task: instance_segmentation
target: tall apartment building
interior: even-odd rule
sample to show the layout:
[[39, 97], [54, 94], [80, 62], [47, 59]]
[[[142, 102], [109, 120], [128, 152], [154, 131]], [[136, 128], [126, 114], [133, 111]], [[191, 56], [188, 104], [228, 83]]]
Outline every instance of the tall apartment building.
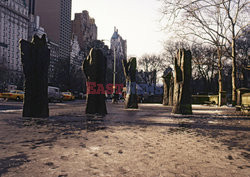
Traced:
[[48, 39], [47, 33], [46, 32], [44, 28], [40, 26], [40, 17], [36, 15], [35, 14], [35, 1], [31, 0], [26, 0], [29, 8], [29, 26], [28, 35], [28, 39], [30, 42], [35, 34], [39, 36], [40, 37], [44, 34], [45, 34], [47, 39], [49, 50], [50, 48], [50, 63], [48, 71], [48, 80], [49, 84], [53, 84], [55, 81], [55, 67], [59, 59], [59, 45], [56, 43]]
[[29, 20], [28, 15], [28, 8], [26, 5], [25, 0], [1, 0], [0, 3], [0, 63], [2, 74], [0, 72], [0, 85], [4, 84], [13, 84], [17, 85], [17, 84], [22, 76], [22, 70], [21, 57], [19, 47], [19, 39], [23, 39], [27, 40], [28, 36], [28, 24]]
[[59, 45], [59, 54], [60, 58], [65, 59], [69, 59], [70, 55], [70, 51], [71, 31], [71, 10], [72, 0], [26, 0], [26, 1], [29, 5], [29, 13], [40, 17], [40, 24], [45, 30], [47, 34], [48, 39]]
[[95, 23], [95, 19], [90, 17], [88, 11], [85, 10], [81, 12], [83, 13], [76, 13], [75, 16], [74, 20], [72, 22], [72, 33], [78, 37], [78, 40], [81, 50], [86, 51], [89, 44], [90, 43], [96, 40], [97, 40], [97, 27]]
[[127, 41], [125, 40], [119, 35], [118, 30], [115, 26], [114, 28], [114, 32], [111, 38], [110, 43], [111, 41], [110, 47], [111, 45], [110, 49], [113, 50], [114, 56], [115, 54], [116, 62], [117, 80], [118, 83], [123, 83], [125, 79], [123, 75], [122, 60], [125, 59], [126, 61], [127, 57]]
[[124, 39], [119, 35], [118, 30], [115, 26], [114, 28], [114, 32], [111, 38], [111, 45], [110, 45], [112, 50], [115, 50], [116, 55], [118, 59], [118, 60], [127, 59], [127, 42], [126, 40], [122, 40]]
[[78, 37], [75, 35], [72, 36], [71, 45], [71, 50], [70, 61], [70, 65], [76, 67], [74, 68], [80, 69], [82, 65], [83, 59], [84, 57], [81, 51], [80, 46], [78, 42]]

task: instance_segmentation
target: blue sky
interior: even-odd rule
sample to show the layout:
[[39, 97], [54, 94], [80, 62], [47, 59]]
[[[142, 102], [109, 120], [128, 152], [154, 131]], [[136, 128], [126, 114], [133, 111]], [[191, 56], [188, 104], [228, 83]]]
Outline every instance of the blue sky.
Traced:
[[[160, 2], [157, 0], [72, 0], [72, 18], [74, 18], [74, 13], [78, 13], [84, 10], [88, 10], [91, 17], [95, 18], [98, 29], [98, 39], [110, 40], [114, 30], [115, 25], [118, 29], [120, 34], [123, 38], [127, 40], [128, 48], [128, 56], [132, 55], [139, 57], [145, 53], [155, 53], [157, 54], [161, 52], [162, 48], [162, 42], [166, 39], [166, 35], [161, 29], [160, 22], [161, 14], [159, 10], [160, 6]], [[107, 45], [110, 42], [106, 41]]]

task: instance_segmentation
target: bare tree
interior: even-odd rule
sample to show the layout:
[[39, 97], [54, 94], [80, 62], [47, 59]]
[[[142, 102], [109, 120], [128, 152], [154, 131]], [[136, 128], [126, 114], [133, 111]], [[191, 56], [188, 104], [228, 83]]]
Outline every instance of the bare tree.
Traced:
[[215, 76], [215, 71], [218, 69], [216, 64], [217, 62], [217, 55], [216, 48], [215, 48], [211, 46], [204, 46], [201, 44], [196, 44], [198, 45], [193, 45], [191, 46], [192, 60], [194, 64], [192, 69], [194, 78], [196, 79], [200, 79], [204, 81], [206, 92], [210, 92], [212, 90], [212, 86], [213, 80]]
[[236, 40], [237, 60], [236, 64], [237, 66], [237, 74], [240, 76], [237, 81], [238, 85], [236, 86], [243, 87], [247, 87], [248, 84], [247, 81], [246, 69], [250, 63], [249, 49], [250, 43], [250, 29], [247, 29], [240, 38]]
[[167, 40], [169, 41], [165, 41], [163, 45], [163, 52], [162, 56], [166, 62], [166, 64], [170, 66], [174, 65], [174, 61], [176, 56], [176, 51], [178, 51], [178, 49], [184, 48], [188, 48], [191, 46], [186, 42], [188, 41], [177, 41]]
[[230, 31], [230, 35], [226, 37], [226, 41], [227, 40], [231, 47], [232, 68], [232, 102], [234, 106], [236, 103], [236, 52], [236, 40], [243, 34], [244, 30], [248, 28], [249, 26], [249, 0], [221, 0], [220, 3], [222, 4], [223, 8], [225, 11], [230, 25], [229, 27]]
[[149, 82], [150, 78], [149, 80], [148, 77], [153, 77], [155, 80], [155, 82], [159, 82], [159, 80], [161, 77], [161, 76], [157, 74], [162, 73], [163, 73], [167, 67], [168, 65], [167, 59], [164, 57], [160, 55], [150, 54], [144, 54], [138, 61], [138, 69], [144, 71], [145, 76], [144, 81], [145, 79], [145, 83]]
[[189, 0], [185, 1], [171, 0], [163, 0], [165, 7], [169, 8], [162, 12], [172, 21], [172, 27], [175, 23], [179, 25], [178, 29], [176, 26], [175, 28], [177, 35], [188, 40], [195, 42], [197, 39], [206, 43], [212, 44], [212, 45], [216, 46], [217, 50], [218, 64], [218, 72], [219, 76], [218, 80], [219, 88], [219, 105], [221, 105], [222, 96], [221, 94], [223, 90], [222, 87], [222, 65], [221, 61], [222, 55], [222, 49], [225, 45], [225, 41], [223, 35], [225, 35], [228, 29], [223, 23], [226, 17], [222, 15], [220, 9], [220, 5], [214, 0], [210, 1], [202, 0], [195, 0], [197, 1]]
[[[238, 31], [236, 36], [232, 35], [235, 33], [236, 25], [240, 26], [240, 23], [238, 23], [240, 14], [245, 12], [245, 8], [247, 3], [247, 0], [242, 1], [238, 0], [212, 0], [208, 1], [204, 0], [188, 0], [184, 1], [174, 0], [162, 0], [163, 4], [163, 13], [167, 18], [169, 22], [167, 25], [167, 29], [171, 30], [175, 30], [176, 34], [182, 38], [193, 41], [199, 40], [213, 45], [217, 47], [218, 66], [219, 80], [218, 78], [219, 87], [219, 91], [220, 99], [221, 100], [222, 84], [222, 65], [221, 60], [223, 53], [226, 49], [226, 44], [230, 43], [232, 47], [232, 59], [235, 59], [235, 50], [233, 49], [235, 46], [235, 42], [231, 41], [230, 39], [236, 38], [244, 28], [244, 25], [241, 25], [242, 27], [237, 27]], [[233, 102], [235, 98], [234, 96], [236, 87], [233, 86]], [[241, 20], [242, 24], [247, 21]], [[238, 10], [232, 9], [234, 6]], [[230, 18], [234, 20], [232, 24]], [[235, 67], [234, 62], [231, 67]], [[219, 105], [221, 105], [221, 101], [219, 100]], [[236, 76], [233, 73], [232, 77]], [[235, 4], [233, 7], [231, 4]], [[232, 12], [229, 10], [228, 9], [232, 10]], [[232, 16], [234, 15], [234, 17], [229, 17]]]
[[212, 45], [207, 45], [200, 43], [193, 43], [193, 44], [183, 41], [179, 42], [178, 40], [177, 42], [171, 41], [166, 41], [164, 44], [164, 48], [163, 55], [166, 59], [167, 60], [167, 64], [170, 66], [174, 65], [174, 59], [176, 56], [176, 51], [181, 48], [185, 48], [191, 50], [192, 56], [192, 63], [193, 61], [192, 70], [192, 75], [194, 80], [198, 80], [203, 81], [204, 85], [205, 92], [214, 92], [212, 91], [215, 87], [211, 86], [213, 85], [216, 72], [218, 70], [218, 66], [216, 64], [218, 59], [217, 54], [217, 49]]
[[86, 83], [86, 79], [85, 76], [82, 71], [81, 67], [73, 65], [70, 66], [69, 79], [69, 89], [71, 92], [76, 91], [76, 92], [80, 92], [84, 91], [85, 92]]
[[167, 66], [166, 59], [159, 55], [151, 54], [152, 55], [148, 54], [144, 54], [138, 61], [138, 64], [139, 68], [146, 72], [151, 72], [155, 70], [156, 70], [156, 72], [162, 71], [163, 72], [166, 68]]

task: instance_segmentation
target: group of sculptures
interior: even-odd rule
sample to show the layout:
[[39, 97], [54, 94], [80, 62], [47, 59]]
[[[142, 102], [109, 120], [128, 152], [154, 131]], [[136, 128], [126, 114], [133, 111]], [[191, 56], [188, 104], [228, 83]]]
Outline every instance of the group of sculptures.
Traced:
[[[50, 51], [47, 44], [45, 34], [40, 38], [35, 34], [31, 42], [23, 40], [20, 41], [21, 58], [23, 66], [23, 70], [25, 79], [24, 85], [25, 89], [25, 93], [23, 109], [23, 117], [31, 117], [40, 118], [49, 117], [48, 96], [47, 87], [48, 89], [48, 69], [50, 61]], [[180, 114], [192, 114], [190, 85], [191, 75], [191, 58], [192, 60], [191, 52], [184, 49], [179, 49], [175, 61], [174, 75], [171, 68], [167, 68], [163, 75], [164, 90], [163, 99], [163, 105], [173, 106], [173, 113]], [[99, 84], [105, 85], [106, 71], [106, 58], [103, 54], [102, 50], [97, 48], [92, 48], [89, 53], [88, 57], [84, 61], [82, 67], [83, 71], [86, 76], [86, 82], [94, 82], [98, 85]], [[132, 57], [128, 61], [123, 59], [122, 63], [126, 80], [126, 87], [127, 91], [125, 101], [125, 109], [137, 109], [138, 105], [136, 91], [136, 69], [137, 65], [136, 58]], [[107, 114], [107, 110], [105, 100], [105, 93], [95, 94], [87, 93], [86, 114], [96, 114], [104, 116]]]

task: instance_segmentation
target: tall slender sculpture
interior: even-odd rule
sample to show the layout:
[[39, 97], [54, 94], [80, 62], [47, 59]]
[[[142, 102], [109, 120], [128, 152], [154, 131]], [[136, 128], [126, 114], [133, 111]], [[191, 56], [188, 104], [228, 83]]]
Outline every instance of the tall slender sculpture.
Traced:
[[127, 60], [122, 60], [123, 68], [124, 69], [124, 73], [126, 80], [126, 85], [127, 91], [125, 101], [125, 107], [126, 109], [131, 108], [137, 109], [138, 107], [137, 99], [136, 86], [136, 69], [137, 65], [136, 58], [133, 57], [132, 59], [131, 57], [127, 63]]
[[46, 36], [44, 34], [41, 39], [35, 34], [31, 42], [24, 40], [20, 40], [21, 60], [25, 79], [24, 84], [25, 90], [23, 110], [23, 117], [27, 117], [44, 118], [49, 117], [48, 98], [48, 69], [50, 62], [50, 51], [48, 48], [46, 40]]
[[177, 51], [177, 56], [175, 59], [175, 69], [174, 88], [174, 104], [172, 112], [178, 114], [192, 114], [191, 97], [190, 85], [191, 79], [191, 62], [192, 58], [190, 50], [186, 51], [185, 49], [181, 49]]
[[103, 54], [102, 50], [98, 49], [92, 48], [86, 60], [84, 60], [83, 65], [83, 70], [86, 76], [87, 84], [87, 99], [86, 114], [98, 114], [103, 116], [107, 114], [107, 112], [105, 100], [105, 93], [103, 88], [102, 91], [98, 92], [95, 89], [96, 86], [104, 87], [105, 86], [106, 74], [106, 62], [107, 62], [106, 58]]
[[173, 75], [172, 68], [168, 67], [164, 72], [162, 77], [163, 79], [164, 88], [163, 101], [163, 105], [173, 106], [173, 96], [174, 84], [174, 80]]

